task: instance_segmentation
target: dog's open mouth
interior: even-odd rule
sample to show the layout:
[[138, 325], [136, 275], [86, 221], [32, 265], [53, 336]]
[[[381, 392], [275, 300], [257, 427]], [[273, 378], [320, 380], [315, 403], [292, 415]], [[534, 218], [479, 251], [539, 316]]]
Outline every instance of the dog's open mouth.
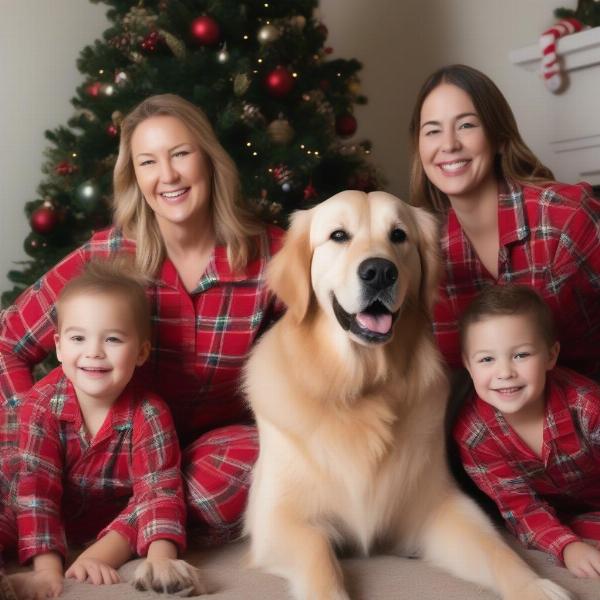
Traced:
[[363, 340], [369, 343], [382, 343], [390, 339], [392, 332], [393, 323], [399, 312], [393, 313], [380, 301], [376, 300], [359, 313], [353, 314], [346, 312], [339, 303], [334, 293], [332, 296], [332, 306], [337, 319], [341, 326]]

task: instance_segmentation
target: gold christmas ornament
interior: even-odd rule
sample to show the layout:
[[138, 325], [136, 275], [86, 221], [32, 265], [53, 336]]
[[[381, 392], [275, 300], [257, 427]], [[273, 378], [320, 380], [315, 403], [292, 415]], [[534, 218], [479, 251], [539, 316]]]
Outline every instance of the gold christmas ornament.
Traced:
[[352, 79], [347, 83], [347, 88], [350, 93], [354, 95], [359, 95], [361, 92], [361, 85], [359, 80], [357, 79]]
[[292, 17], [291, 17], [289, 21], [291, 26], [299, 31], [303, 30], [306, 24], [306, 18], [302, 15], [297, 15]]
[[263, 44], [271, 43], [277, 40], [280, 36], [280, 30], [272, 24], [267, 24], [260, 28], [257, 35], [257, 38], [260, 43]]
[[75, 111], [75, 117], [82, 117], [87, 121], [91, 123], [97, 121], [97, 118], [95, 114], [90, 109], [84, 108], [80, 108]]
[[167, 46], [171, 51], [176, 58], [180, 59], [184, 59], [186, 55], [186, 48], [185, 43], [169, 32], [159, 29], [158, 31], [164, 40]]
[[248, 89], [250, 85], [251, 81], [249, 77], [246, 73], [239, 73], [235, 75], [233, 85], [234, 92], [236, 96], [243, 96]]
[[111, 119], [113, 124], [119, 128], [124, 118], [124, 114], [120, 111], [116, 110], [111, 114]]
[[267, 133], [269, 137], [275, 144], [282, 145], [286, 145], [290, 143], [295, 136], [295, 132], [288, 121], [280, 114], [278, 118], [270, 123], [267, 128]]

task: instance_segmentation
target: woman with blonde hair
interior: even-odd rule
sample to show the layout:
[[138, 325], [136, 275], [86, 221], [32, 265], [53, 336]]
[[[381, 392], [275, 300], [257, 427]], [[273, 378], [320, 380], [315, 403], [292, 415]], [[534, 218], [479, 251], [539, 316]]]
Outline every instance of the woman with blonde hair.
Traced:
[[0, 388], [2, 396], [0, 435], [10, 444], [18, 425], [14, 409], [33, 384], [31, 369], [52, 350], [55, 327], [55, 301], [64, 284], [93, 259], [133, 254], [139, 272], [145, 276], [152, 312], [152, 349], [150, 358], [138, 374], [142, 381], [166, 400], [171, 409], [182, 449], [189, 517], [213, 540], [227, 539], [237, 531], [246, 496], [250, 470], [258, 451], [256, 434], [240, 392], [241, 368], [250, 348], [262, 329], [276, 316], [275, 300], [265, 287], [265, 268], [270, 257], [280, 248], [283, 232], [277, 228], [262, 225], [240, 206], [240, 187], [236, 167], [218, 141], [204, 114], [191, 103], [172, 94], [149, 97], [132, 110], [122, 123], [119, 153], [114, 172], [114, 226], [93, 236], [88, 242], [61, 261], [0, 315]]
[[434, 329], [440, 349], [451, 367], [461, 367], [458, 331], [458, 319], [472, 299], [486, 286], [517, 283], [534, 287], [549, 305], [556, 323], [562, 350], [561, 363], [592, 377], [600, 376], [600, 205], [588, 184], [569, 185], [556, 182], [551, 171], [540, 162], [523, 141], [509, 105], [497, 86], [483, 73], [464, 65], [451, 65], [439, 69], [428, 78], [419, 92], [410, 124], [411, 162], [411, 201], [436, 213], [441, 220], [441, 252], [445, 268], [438, 301], [434, 314]]

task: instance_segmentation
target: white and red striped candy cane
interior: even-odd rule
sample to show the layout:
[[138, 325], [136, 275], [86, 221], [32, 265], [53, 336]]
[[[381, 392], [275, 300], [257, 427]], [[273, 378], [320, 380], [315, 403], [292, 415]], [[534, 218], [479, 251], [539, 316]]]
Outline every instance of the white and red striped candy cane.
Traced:
[[539, 42], [542, 53], [542, 60], [541, 67], [542, 73], [545, 83], [549, 90], [555, 93], [559, 91], [563, 83], [563, 75], [556, 51], [556, 44], [558, 39], [564, 36], [581, 31], [585, 27], [579, 20], [572, 18], [566, 18], [560, 20], [553, 26], [542, 33]]

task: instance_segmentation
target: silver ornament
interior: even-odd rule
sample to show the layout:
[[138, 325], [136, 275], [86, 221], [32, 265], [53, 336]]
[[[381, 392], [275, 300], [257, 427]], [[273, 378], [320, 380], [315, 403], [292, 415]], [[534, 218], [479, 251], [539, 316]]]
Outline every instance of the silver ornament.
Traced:
[[126, 71], [118, 71], [115, 75], [114, 82], [119, 86], [123, 86], [127, 84], [129, 80], [129, 77]]
[[85, 213], [92, 213], [96, 208], [100, 198], [100, 189], [93, 181], [85, 181], [76, 188], [75, 193], [75, 201], [77, 208], [78, 208]]
[[280, 36], [280, 30], [271, 24], [267, 24], [260, 28], [257, 34], [257, 38], [260, 43], [263, 44], [271, 43], [277, 40]]
[[228, 62], [230, 56], [226, 48], [222, 48], [217, 54], [217, 60], [220, 64], [224, 64]]

